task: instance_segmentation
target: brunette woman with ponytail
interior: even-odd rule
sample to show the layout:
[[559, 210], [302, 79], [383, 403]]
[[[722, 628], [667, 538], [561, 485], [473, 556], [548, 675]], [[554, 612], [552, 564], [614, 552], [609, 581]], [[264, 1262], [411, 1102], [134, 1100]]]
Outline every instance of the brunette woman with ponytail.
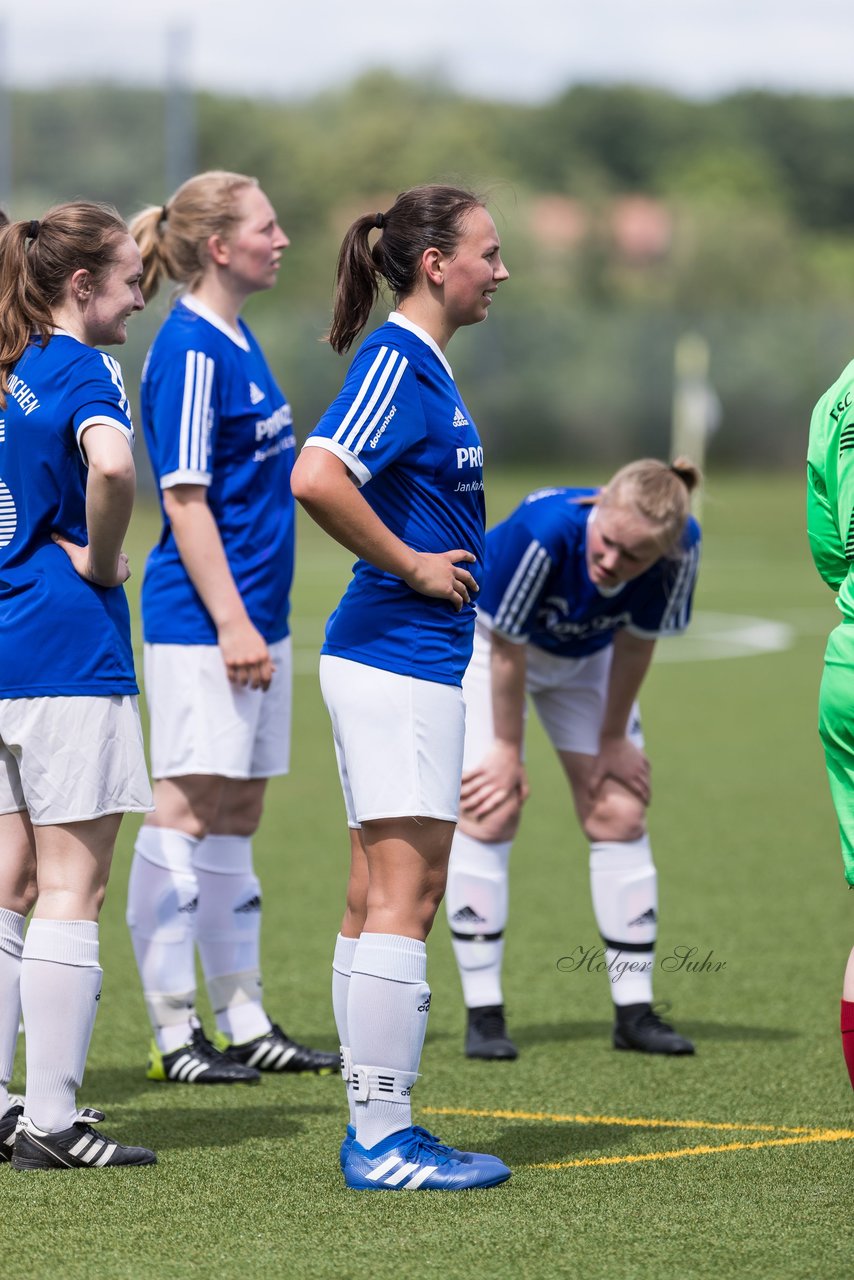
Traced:
[[483, 450], [472, 415], [454, 381], [445, 350], [457, 329], [484, 321], [497, 287], [507, 278], [495, 225], [479, 197], [454, 187], [430, 184], [402, 193], [388, 211], [366, 214], [351, 225], [340, 250], [330, 344], [345, 353], [367, 323], [382, 286], [395, 300], [392, 315], [359, 348], [341, 392], [310, 436], [292, 474], [294, 494], [320, 526], [358, 557], [352, 582], [328, 625], [320, 663], [323, 694], [330, 713], [351, 839], [351, 869], [345, 913], [333, 961], [333, 998], [351, 1119], [340, 1153], [345, 1183], [357, 1189], [456, 1189], [497, 1184], [511, 1175], [497, 1158], [457, 1151], [411, 1123], [410, 1092], [417, 1077], [430, 1000], [425, 943], [444, 890], [450, 845], [458, 810], [465, 714], [460, 685], [470, 655], [484, 531]]

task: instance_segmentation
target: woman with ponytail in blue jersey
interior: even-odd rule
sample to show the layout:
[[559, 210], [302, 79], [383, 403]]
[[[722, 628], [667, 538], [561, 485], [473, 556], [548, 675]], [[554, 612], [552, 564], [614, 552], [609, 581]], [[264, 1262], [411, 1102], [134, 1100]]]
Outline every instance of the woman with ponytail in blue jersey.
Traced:
[[698, 469], [682, 458], [672, 465], [646, 458], [623, 467], [602, 490], [551, 487], [530, 493], [511, 515], [488, 533], [473, 658], [464, 682], [467, 712], [462, 811], [451, 855], [446, 904], [468, 1014], [467, 1057], [511, 1060], [518, 1052], [507, 1034], [501, 980], [504, 929], [508, 911], [508, 861], [528, 788], [524, 765], [526, 702], [529, 694], [566, 774], [580, 824], [590, 844], [590, 889], [615, 1008], [614, 1047], [676, 1056], [693, 1053], [693, 1044], [660, 1018], [652, 1006], [652, 975], [658, 911], [656, 873], [645, 822], [651, 782], [636, 702], [659, 636], [677, 634], [687, 627], [699, 558], [700, 530], [690, 513], [690, 493], [699, 481]]
[[[253, 864], [252, 839], [260, 823], [268, 779], [289, 770], [291, 691], [289, 599], [294, 557], [294, 504], [288, 483], [295, 450], [291, 411], [240, 311], [251, 296], [274, 286], [288, 238], [255, 178], [213, 170], [190, 178], [164, 206], [144, 210], [130, 224], [143, 256], [143, 292], [147, 300], [166, 279], [183, 288], [156, 336], [144, 369], [141, 394], [143, 427], [164, 510], [162, 533], [147, 562], [142, 594], [146, 694], [151, 716], [151, 754], [155, 809], [138, 834], [131, 871], [127, 916], [153, 1033], [147, 1072], [149, 1079], [176, 1084], [257, 1083], [261, 1072], [328, 1072], [337, 1067], [337, 1055], [299, 1045], [269, 1018], [262, 999], [260, 965], [261, 889]], [[206, 1037], [196, 1014], [196, 949], [199, 956], [216, 1022], [216, 1045]]]
[[340, 393], [306, 443], [291, 478], [296, 498], [329, 534], [358, 556], [351, 584], [327, 626], [321, 661], [321, 686], [330, 713], [351, 841], [351, 870], [345, 914], [333, 961], [333, 999], [351, 1122], [340, 1153], [345, 1183], [357, 1189], [456, 1189], [500, 1183], [511, 1173], [499, 1159], [449, 1148], [411, 1121], [410, 1092], [417, 1077], [430, 1002], [424, 943], [443, 895], [451, 840], [458, 810], [464, 724], [461, 678], [469, 659], [484, 528], [483, 451], [471, 414], [454, 382], [445, 351], [457, 328], [484, 321], [496, 289], [507, 277], [493, 220], [477, 196], [439, 184], [405, 191], [387, 212], [356, 219], [341, 247], [330, 343], [345, 353], [367, 322], [383, 280], [396, 301], [389, 320], [362, 342]]
[[[118, 362], [98, 348], [125, 342], [128, 316], [142, 308], [140, 254], [115, 209], [76, 201], [50, 210], [41, 220], [14, 222], [0, 236], [0, 611], [0, 998], [0, 1158], [20, 1171], [152, 1164], [154, 1152], [112, 1141], [92, 1128], [104, 1114], [76, 1106], [101, 989], [98, 920], [122, 815], [151, 808], [138, 711], [128, 608], [122, 585], [131, 573], [121, 545], [130, 520], [135, 488], [132, 422]], [[26, 1036], [26, 1098], [8, 1093], [21, 1012]]]

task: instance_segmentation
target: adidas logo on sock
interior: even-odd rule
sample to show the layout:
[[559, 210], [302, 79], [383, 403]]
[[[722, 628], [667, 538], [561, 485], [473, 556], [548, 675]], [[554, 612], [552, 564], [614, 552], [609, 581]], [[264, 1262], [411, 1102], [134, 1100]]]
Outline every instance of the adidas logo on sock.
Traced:
[[262, 901], [260, 896], [257, 894], [244, 903], [234, 908], [235, 914], [247, 914], [260, 911], [262, 906]]
[[265, 398], [265, 392], [260, 389], [253, 381], [250, 381], [249, 390], [250, 401], [253, 406], [259, 403]]
[[460, 408], [456, 406], [452, 424], [453, 428], [457, 428], [469, 425], [469, 421], [462, 412]]
[[657, 923], [657, 916], [654, 908], [652, 906], [640, 916], [629, 922], [629, 927], [648, 925]]
[[198, 895], [177, 909], [179, 913], [183, 913], [192, 914], [196, 912], [198, 908]]
[[453, 921], [459, 923], [481, 924], [485, 923], [485, 919], [481, 917], [469, 906], [465, 906], [456, 912], [452, 917]]

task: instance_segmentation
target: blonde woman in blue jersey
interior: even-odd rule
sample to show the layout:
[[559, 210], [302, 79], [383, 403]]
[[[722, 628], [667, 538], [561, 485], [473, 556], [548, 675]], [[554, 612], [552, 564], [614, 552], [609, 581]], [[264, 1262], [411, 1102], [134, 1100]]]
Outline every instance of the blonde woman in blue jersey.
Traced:
[[366, 324], [383, 280], [396, 301], [389, 320], [362, 342], [340, 393], [306, 443], [293, 472], [294, 495], [329, 534], [359, 557], [350, 586], [329, 622], [321, 659], [321, 685], [330, 714], [351, 839], [351, 870], [346, 909], [333, 961], [333, 1000], [352, 1120], [340, 1154], [346, 1186], [370, 1190], [451, 1190], [502, 1183], [511, 1173], [497, 1158], [450, 1149], [411, 1121], [410, 1093], [418, 1074], [429, 1006], [425, 941], [443, 894], [451, 839], [458, 810], [464, 719], [460, 682], [470, 653], [484, 526], [482, 449], [473, 419], [453, 379], [445, 348], [458, 328], [484, 321], [498, 285], [507, 278], [495, 225], [479, 198], [450, 186], [425, 186], [403, 193], [387, 212], [358, 218], [341, 245], [330, 343], [344, 353]]
[[564, 961], [570, 968], [592, 962], [606, 970], [615, 1009], [614, 1045], [617, 1049], [676, 1055], [693, 1053], [693, 1044], [662, 1019], [652, 1006], [654, 951], [658, 920], [657, 877], [645, 821], [651, 782], [636, 702], [659, 636], [677, 634], [687, 627], [699, 560], [700, 530], [690, 514], [690, 493], [699, 480], [697, 469], [684, 458], [671, 465], [644, 458], [621, 469], [603, 489], [547, 488], [535, 491], [488, 534], [473, 657], [464, 681], [467, 715], [461, 820], [453, 841], [446, 905], [468, 1013], [465, 1053], [472, 1058], [513, 1059], [518, 1051], [507, 1033], [501, 979], [504, 930], [508, 912], [508, 864], [528, 788], [524, 762], [526, 703], [529, 694], [569, 781], [579, 822], [590, 844], [590, 885], [602, 949], [577, 948]]
[[[851, 571], [854, 558], [854, 363], [850, 363], [815, 406], [810, 423], [807, 474], [807, 529], [813, 560], [824, 582], [835, 591], [842, 621], [828, 638], [819, 701], [819, 730], [824, 750], [830, 790], [840, 832], [845, 880], [849, 888], [854, 887], [854, 696], [851, 689], [854, 678], [854, 584]], [[843, 981], [841, 1008], [842, 1048], [849, 1078], [854, 1087], [854, 948], [849, 955]]]
[[[151, 716], [151, 753], [155, 808], [138, 835], [130, 878], [127, 917], [154, 1036], [148, 1066], [149, 1079], [184, 1084], [257, 1083], [261, 1072], [330, 1072], [338, 1056], [299, 1045], [271, 1020], [262, 1004], [260, 966], [261, 890], [253, 867], [252, 838], [261, 820], [267, 780], [289, 769], [291, 676], [289, 601], [294, 555], [294, 506], [289, 483], [295, 448], [291, 411], [240, 312], [251, 295], [273, 287], [288, 240], [267, 197], [252, 177], [214, 170], [187, 180], [163, 207], [149, 208], [131, 222], [143, 260], [142, 290], [147, 300], [166, 279], [182, 287], [150, 350], [142, 377], [142, 422], [164, 512], [161, 539], [148, 557], [142, 591], [146, 694]], [[197, 949], [216, 1021], [216, 1046], [206, 1037], [196, 1014], [195, 963]]]
[[[104, 1114], [76, 1104], [101, 991], [98, 920], [122, 815], [150, 810], [124, 583], [130, 571], [122, 546], [134, 499], [133, 429], [119, 364], [99, 347], [125, 343], [128, 316], [142, 308], [140, 253], [115, 209], [78, 201], [51, 209], [41, 220], [14, 222], [0, 236], [0, 594], [0, 987], [0, 1158], [21, 1171], [153, 1164], [154, 1152], [112, 1141], [92, 1128]], [[21, 1012], [26, 1035], [26, 1098], [8, 1093]]]

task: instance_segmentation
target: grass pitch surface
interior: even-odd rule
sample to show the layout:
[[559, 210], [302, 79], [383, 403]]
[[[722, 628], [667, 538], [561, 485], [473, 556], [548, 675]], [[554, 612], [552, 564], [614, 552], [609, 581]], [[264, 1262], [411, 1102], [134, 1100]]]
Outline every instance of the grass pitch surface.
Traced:
[[[463, 1009], [443, 916], [429, 942], [432, 1007], [415, 1118], [458, 1147], [494, 1151], [514, 1168], [512, 1181], [495, 1190], [457, 1194], [358, 1194], [344, 1190], [336, 1158], [346, 1119], [339, 1078], [266, 1077], [259, 1088], [196, 1088], [146, 1082], [147, 1023], [124, 921], [124, 895], [136, 821], [123, 827], [103, 920], [104, 992], [80, 1102], [107, 1110], [106, 1132], [158, 1150], [154, 1169], [25, 1175], [0, 1166], [0, 1274], [18, 1277], [181, 1279], [222, 1275], [320, 1277], [567, 1277], [667, 1280], [671, 1277], [851, 1277], [847, 1238], [854, 1151], [854, 1112], [837, 1033], [841, 971], [852, 939], [851, 916], [815, 725], [824, 638], [836, 621], [832, 597], [815, 576], [806, 549], [801, 478], [710, 477], [705, 499], [705, 548], [692, 640], [672, 641], [648, 678], [642, 707], [655, 784], [650, 823], [660, 882], [662, 916], [655, 989], [678, 1027], [697, 1042], [696, 1058], [661, 1059], [611, 1050], [609, 980], [591, 964], [565, 961], [599, 945], [589, 903], [585, 846], [571, 813], [568, 791], [538, 725], [530, 724], [528, 758], [533, 791], [514, 853], [504, 985], [510, 1028], [522, 1054], [516, 1063], [473, 1063], [462, 1057]], [[294, 605], [296, 661], [293, 771], [273, 784], [256, 849], [265, 902], [264, 971], [267, 1008], [298, 1039], [332, 1048], [336, 1042], [329, 995], [330, 960], [343, 900], [348, 848], [329, 730], [315, 675], [323, 622], [346, 582], [351, 558], [302, 521]], [[601, 476], [520, 474], [492, 477], [489, 519], [496, 520], [537, 483], [599, 481]], [[138, 590], [146, 550], [156, 535], [156, 514], [140, 509], [129, 546]], [[23, 1045], [14, 1084], [23, 1088]], [[770, 651], [721, 657], [765, 644]]]

